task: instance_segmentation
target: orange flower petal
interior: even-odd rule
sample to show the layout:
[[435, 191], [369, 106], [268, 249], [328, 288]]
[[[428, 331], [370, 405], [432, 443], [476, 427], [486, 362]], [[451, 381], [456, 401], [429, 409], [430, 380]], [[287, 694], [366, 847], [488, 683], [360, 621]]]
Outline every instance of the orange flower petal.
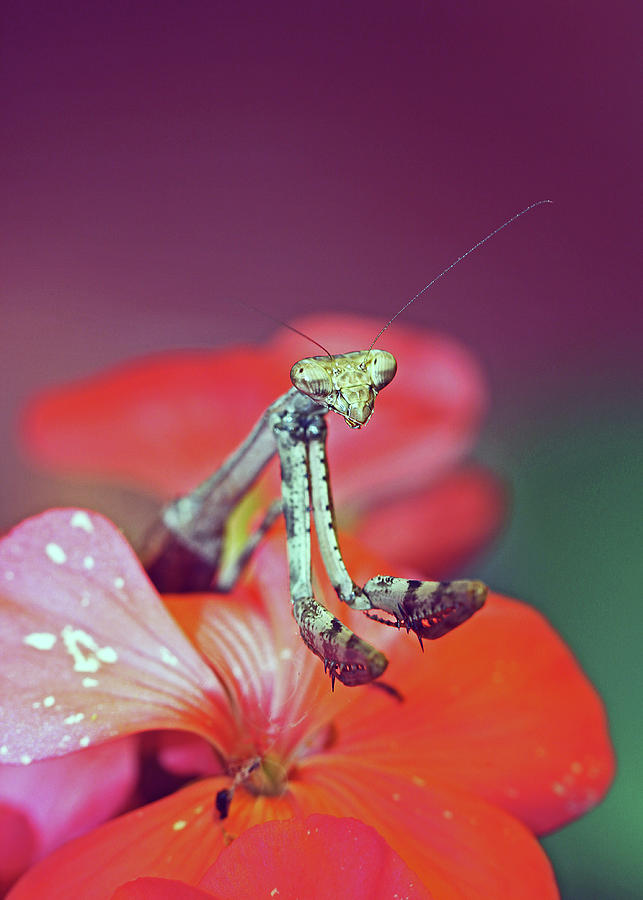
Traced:
[[[614, 772], [614, 759], [601, 700], [564, 643], [539, 613], [519, 602], [493, 595], [473, 619], [440, 640], [426, 644], [424, 655], [402, 635], [387, 651], [391, 661], [385, 677], [405, 696], [405, 703], [388, 703], [371, 693], [342, 720], [340, 750], [386, 768], [391, 766], [434, 785], [450, 784], [468, 790], [508, 810], [540, 834], [580, 816], [599, 801], [606, 792]], [[372, 722], [386, 714], [386, 728], [374, 728]]]

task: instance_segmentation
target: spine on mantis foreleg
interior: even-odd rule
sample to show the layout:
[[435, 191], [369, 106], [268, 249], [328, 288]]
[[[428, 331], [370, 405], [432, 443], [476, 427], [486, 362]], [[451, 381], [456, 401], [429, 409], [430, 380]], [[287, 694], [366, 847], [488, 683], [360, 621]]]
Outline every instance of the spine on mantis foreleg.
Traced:
[[314, 599], [312, 587], [310, 536], [310, 497], [306, 423], [285, 412], [274, 416], [273, 425], [281, 465], [283, 509], [286, 525], [291, 597], [294, 617], [299, 627], [302, 638], [309, 649], [322, 659], [334, 685], [335, 677], [347, 686], [367, 683], [380, 676], [387, 666], [386, 657], [355, 634]]

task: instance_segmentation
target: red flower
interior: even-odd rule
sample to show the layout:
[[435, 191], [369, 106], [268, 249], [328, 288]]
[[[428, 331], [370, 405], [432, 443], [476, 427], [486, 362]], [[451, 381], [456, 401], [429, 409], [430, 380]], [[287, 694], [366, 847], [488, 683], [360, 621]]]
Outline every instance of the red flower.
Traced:
[[[62, 847], [30, 871], [13, 890], [11, 898], [109, 897], [118, 886], [141, 875], [177, 879], [196, 886], [230, 838], [261, 822], [317, 813], [355, 817], [374, 827], [436, 897], [554, 897], [556, 890], [549, 864], [529, 829], [544, 832], [581, 814], [601, 798], [612, 776], [613, 762], [601, 703], [562, 643], [538, 614], [516, 602], [493, 596], [472, 621], [431, 646], [423, 657], [411, 639], [361, 618], [359, 631], [385, 649], [391, 662], [386, 675], [404, 697], [403, 703], [377, 688], [330, 688], [321, 665], [303, 646], [289, 611], [284, 555], [267, 543], [256, 557], [253, 581], [229, 599], [207, 596], [169, 599], [165, 608], [119, 532], [101, 516], [76, 510], [57, 510], [24, 522], [0, 543], [0, 700], [0, 753], [8, 764], [44, 759], [146, 729], [178, 729], [196, 734], [214, 747], [222, 774], [203, 778], [161, 800], [123, 816]], [[214, 798], [244, 770], [224, 821], [214, 813]], [[373, 573], [373, 562], [360, 553], [350, 564], [358, 579]], [[52, 693], [55, 705], [33, 707]]]
[[[486, 403], [486, 393], [480, 372], [466, 351], [447, 338], [396, 324], [381, 339], [381, 345], [395, 353], [399, 364], [398, 375], [377, 400], [375, 414], [367, 427], [355, 433], [334, 415], [329, 416], [329, 450], [339, 525], [363, 536], [370, 547], [386, 555], [391, 563], [413, 567], [437, 577], [457, 566], [496, 532], [505, 506], [503, 492], [496, 478], [480, 466], [465, 466], [461, 463], [473, 444]], [[86, 473], [154, 491], [166, 499], [189, 490], [212, 473], [245, 436], [266, 407], [291, 386], [287, 377], [292, 363], [305, 354], [321, 352], [294, 333], [283, 330], [264, 347], [241, 347], [213, 352], [166, 354], [129, 364], [70, 386], [52, 389], [34, 400], [25, 418], [23, 432], [28, 449], [39, 462], [67, 473]], [[297, 326], [336, 352], [368, 347], [382, 323], [361, 317], [334, 315], [304, 319]], [[406, 522], [404, 534], [431, 535], [431, 540], [390, 542], [397, 521]], [[275, 477], [272, 484], [263, 483], [263, 502], [278, 491]]]

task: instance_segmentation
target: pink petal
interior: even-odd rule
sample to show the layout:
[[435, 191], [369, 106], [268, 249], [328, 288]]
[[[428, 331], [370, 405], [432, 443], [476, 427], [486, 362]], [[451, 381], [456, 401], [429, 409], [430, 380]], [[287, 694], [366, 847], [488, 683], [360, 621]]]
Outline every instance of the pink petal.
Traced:
[[[15, 819], [4, 840], [0, 839], [0, 873], [13, 871], [13, 880], [29, 866], [64, 842], [90, 830], [123, 809], [131, 797], [138, 775], [137, 740], [125, 738], [102, 746], [92, 747], [80, 754], [71, 754], [63, 758], [45, 760], [26, 766], [0, 765], [0, 805], [7, 815], [12, 814]], [[28, 828], [29, 839], [22, 839], [20, 852], [16, 848], [21, 827]]]
[[0, 761], [21, 763], [66, 753], [120, 735], [153, 728], [185, 728], [225, 741], [231, 725], [228, 704], [221, 685], [167, 612], [121, 533], [108, 521], [96, 513], [70, 509], [53, 510], [23, 522], [0, 542], [0, 650], [3, 662], [0, 672]]
[[418, 878], [375, 830], [355, 819], [330, 817], [326, 815], [312, 815], [307, 818], [271, 822], [256, 826], [243, 833], [222, 853], [200, 882], [200, 886], [209, 888], [219, 900], [253, 900], [257, 897], [295, 898], [344, 897], [354, 900], [390, 900], [395, 897], [422, 900], [430, 896]]

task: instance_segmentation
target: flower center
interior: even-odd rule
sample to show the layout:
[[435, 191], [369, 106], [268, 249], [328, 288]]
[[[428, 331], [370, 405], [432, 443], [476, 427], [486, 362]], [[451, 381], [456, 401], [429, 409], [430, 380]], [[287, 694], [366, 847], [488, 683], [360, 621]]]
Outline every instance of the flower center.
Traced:
[[254, 796], [280, 796], [286, 792], [290, 778], [296, 778], [297, 760], [325, 751], [333, 744], [336, 738], [335, 725], [331, 722], [324, 724], [300, 741], [289, 755], [283, 756], [268, 752], [262, 755], [243, 755], [227, 765], [227, 773], [232, 779], [229, 787], [221, 789], [216, 796], [216, 808], [221, 819], [227, 818], [236, 788], [241, 786]]
[[245, 788], [254, 795], [278, 796], [285, 792], [288, 782], [288, 770], [278, 758], [269, 754], [267, 754], [259, 759], [259, 764], [250, 771], [243, 783]]

